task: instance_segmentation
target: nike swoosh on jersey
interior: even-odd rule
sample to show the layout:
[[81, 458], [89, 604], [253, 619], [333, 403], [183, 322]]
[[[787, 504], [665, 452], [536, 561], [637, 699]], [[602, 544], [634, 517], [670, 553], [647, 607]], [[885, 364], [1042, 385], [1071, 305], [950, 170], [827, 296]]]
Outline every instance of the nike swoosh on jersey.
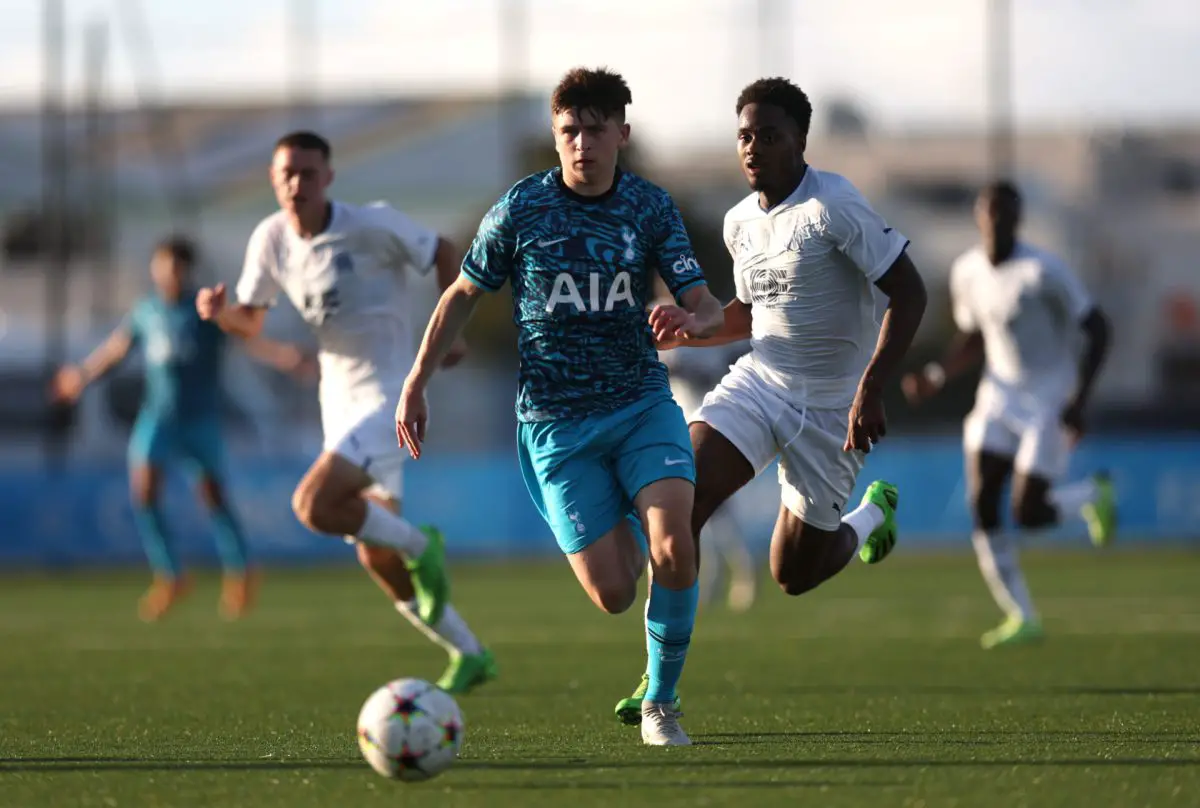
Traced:
[[542, 239], [537, 242], [537, 247], [547, 247], [567, 240], [570, 237], [558, 237], [560, 238], [548, 239]]

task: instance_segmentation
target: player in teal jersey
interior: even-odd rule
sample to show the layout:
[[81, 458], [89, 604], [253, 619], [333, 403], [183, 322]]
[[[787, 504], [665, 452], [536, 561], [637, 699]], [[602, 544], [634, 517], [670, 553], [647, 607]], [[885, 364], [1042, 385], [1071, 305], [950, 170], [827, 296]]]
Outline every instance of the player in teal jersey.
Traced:
[[[630, 136], [624, 112], [632, 97], [622, 77], [604, 70], [574, 69], [563, 78], [552, 96], [553, 130], [561, 166], [522, 179], [496, 203], [481, 224], [458, 279], [440, 298], [397, 408], [397, 434], [415, 459], [421, 454], [427, 420], [425, 389], [442, 356], [450, 349], [482, 295], [512, 283], [520, 362], [517, 402], [519, 462], [532, 500], [549, 524], [583, 588], [599, 608], [609, 613], [622, 613], [633, 604], [648, 549], [652, 574], [646, 616], [648, 690], [641, 704], [643, 742], [656, 746], [690, 743], [680, 726], [675, 691], [690, 641], [697, 602], [697, 555], [690, 524], [694, 479], [694, 464], [685, 421], [669, 390], [667, 374], [654, 349], [655, 335], [714, 334], [722, 325], [721, 305], [709, 292], [676, 207], [666, 191], [617, 167], [617, 155]], [[647, 322], [645, 305], [653, 296], [652, 271], [660, 275], [679, 304], [654, 307]]]
[[[227, 500], [222, 482], [223, 446], [220, 424], [221, 387], [220, 376], [225, 339], [219, 327], [202, 321], [195, 309], [195, 293], [190, 283], [195, 254], [194, 246], [184, 238], [171, 238], [160, 243], [153, 253], [150, 270], [156, 291], [139, 301], [112, 335], [79, 365], [65, 367], [56, 375], [53, 392], [58, 401], [75, 402], [89, 384], [119, 364], [135, 346], [141, 348], [145, 364], [145, 387], [142, 405], [131, 435], [128, 454], [136, 522], [154, 575], [153, 583], [139, 603], [139, 615], [148, 622], [162, 618], [190, 586], [175, 552], [161, 513], [160, 492], [165, 467], [177, 459], [187, 460], [199, 477], [199, 493], [210, 511], [225, 579], [219, 609], [229, 619], [241, 618], [251, 603], [257, 577], [248, 569], [246, 543], [239, 523]], [[263, 342], [254, 351], [259, 357], [285, 369], [299, 369], [304, 360], [298, 350]]]

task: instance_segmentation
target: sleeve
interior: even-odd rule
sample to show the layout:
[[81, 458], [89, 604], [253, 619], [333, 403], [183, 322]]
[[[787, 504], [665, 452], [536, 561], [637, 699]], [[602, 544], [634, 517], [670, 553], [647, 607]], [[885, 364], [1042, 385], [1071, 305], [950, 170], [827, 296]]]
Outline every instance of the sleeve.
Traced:
[[499, 291], [510, 277], [514, 268], [516, 247], [516, 235], [511, 214], [511, 200], [507, 194], [495, 203], [482, 220], [461, 267], [462, 275], [481, 289], [491, 292]]
[[956, 326], [960, 331], [970, 334], [979, 330], [979, 326], [972, 309], [969, 289], [967, 288], [965, 272], [961, 260], [951, 266], [949, 286], [953, 320]]
[[683, 293], [696, 286], [707, 283], [705, 277], [692, 248], [681, 214], [672, 199], [664, 193], [654, 226], [653, 243], [650, 259], [656, 266], [659, 273], [674, 298], [678, 301]]
[[250, 306], [262, 307], [274, 305], [280, 289], [275, 273], [276, 263], [275, 249], [268, 222], [264, 222], [255, 229], [249, 240], [241, 275], [236, 286], [235, 295], [237, 303]]
[[433, 267], [439, 239], [439, 233], [417, 222], [407, 215], [385, 203], [380, 202], [367, 206], [376, 222], [385, 235], [384, 252], [385, 264], [400, 268], [408, 267], [420, 275], [427, 275]]
[[856, 189], [849, 187], [826, 203], [827, 233], [833, 239], [838, 250], [853, 262], [870, 282], [874, 283], [884, 275], [909, 244], [908, 239], [887, 225], [883, 218], [875, 212]]
[[723, 229], [725, 244], [733, 261], [733, 277], [735, 288], [735, 298], [746, 305], [752, 305], [752, 297], [743, 272], [739, 270], [737, 263], [737, 255], [736, 244], [739, 233], [739, 225], [730, 221], [727, 215]]
[[1045, 287], [1053, 302], [1059, 306], [1072, 321], [1079, 322], [1094, 308], [1094, 302], [1081, 280], [1066, 264], [1053, 257], [1043, 262]]

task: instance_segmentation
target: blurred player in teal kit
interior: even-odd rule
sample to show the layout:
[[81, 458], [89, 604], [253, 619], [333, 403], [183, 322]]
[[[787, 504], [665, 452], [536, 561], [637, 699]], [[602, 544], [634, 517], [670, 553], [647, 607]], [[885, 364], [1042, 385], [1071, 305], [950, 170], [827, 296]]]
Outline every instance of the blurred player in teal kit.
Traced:
[[[145, 360], [145, 389], [141, 408], [133, 428], [128, 451], [135, 518], [155, 579], [139, 603], [139, 615], [146, 621], [158, 620], [189, 590], [189, 582], [172, 545], [161, 511], [160, 496], [164, 470], [176, 460], [186, 460], [198, 476], [200, 494], [210, 512], [225, 579], [219, 609], [229, 620], [241, 617], [251, 604], [255, 579], [248, 569], [246, 543], [239, 523], [226, 498], [222, 482], [224, 445], [220, 422], [221, 394], [220, 376], [226, 337], [217, 326], [202, 321], [196, 311], [191, 275], [195, 258], [195, 247], [184, 238], [170, 238], [156, 246], [149, 269], [156, 290], [142, 299], [107, 340], [77, 366], [66, 366], [56, 375], [53, 392], [56, 399], [67, 402], [78, 400], [86, 386], [120, 364], [135, 345], [141, 349]], [[283, 369], [299, 368], [304, 360], [298, 350], [262, 341], [253, 353]]]
[[[531, 498], [552, 529], [584, 590], [598, 607], [608, 613], [622, 613], [634, 603], [648, 548], [652, 576], [646, 615], [648, 663], [646, 689], [641, 702], [642, 739], [648, 745], [682, 745], [690, 742], [681, 727], [675, 690], [690, 641], [697, 604], [697, 555], [690, 525], [695, 469], [686, 423], [670, 392], [666, 371], [654, 348], [656, 336], [715, 334], [723, 322], [720, 303], [710, 294], [675, 205], [665, 191], [617, 167], [618, 152], [629, 140], [624, 108], [632, 99], [624, 79], [606, 70], [572, 69], [552, 95], [553, 133], [562, 166], [519, 180], [483, 219], [459, 277], [440, 299], [397, 407], [397, 433], [415, 459], [420, 455], [428, 421], [425, 386], [484, 294], [512, 283], [520, 362], [517, 403], [519, 462]], [[658, 272], [679, 304], [656, 306], [647, 320], [645, 305], [653, 296], [652, 271]]]

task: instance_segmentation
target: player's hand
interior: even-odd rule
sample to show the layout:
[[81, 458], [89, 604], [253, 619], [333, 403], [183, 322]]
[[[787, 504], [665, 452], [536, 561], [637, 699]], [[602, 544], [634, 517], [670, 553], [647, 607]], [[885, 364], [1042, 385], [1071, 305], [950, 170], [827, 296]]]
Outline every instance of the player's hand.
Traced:
[[1085, 425], [1083, 413], [1083, 402], [1072, 401], [1062, 412], [1061, 418], [1066, 434], [1068, 444], [1072, 449], [1079, 443], [1085, 431]]
[[843, 449], [845, 451], [857, 450], [866, 453], [870, 452], [873, 444], [878, 443], [886, 434], [886, 417], [881, 390], [874, 386], [860, 385], [850, 410], [847, 436]]
[[406, 382], [400, 397], [395, 414], [398, 443], [401, 448], [407, 448], [414, 461], [421, 456], [421, 445], [425, 438], [428, 419], [427, 401], [423, 387]]
[[701, 325], [694, 314], [679, 306], [671, 304], [656, 305], [649, 314], [649, 321], [656, 344], [663, 349], [678, 347], [689, 337], [695, 338], [703, 336]]
[[905, 374], [901, 380], [901, 389], [909, 403], [914, 406], [918, 406], [934, 396], [939, 391], [937, 385], [923, 372]]
[[441, 362], [441, 368], [450, 368], [456, 366], [465, 358], [468, 353], [468, 346], [464, 338], [460, 336], [454, 342]]
[[215, 286], [210, 288], [203, 288], [198, 291], [196, 299], [196, 308], [202, 320], [211, 321], [216, 319], [225, 307], [226, 297], [226, 287], [224, 283], [219, 283]]
[[73, 403], [79, 399], [86, 385], [86, 381], [82, 370], [77, 366], [66, 366], [59, 370], [55, 375], [51, 383], [50, 396], [53, 401], [60, 403]]

